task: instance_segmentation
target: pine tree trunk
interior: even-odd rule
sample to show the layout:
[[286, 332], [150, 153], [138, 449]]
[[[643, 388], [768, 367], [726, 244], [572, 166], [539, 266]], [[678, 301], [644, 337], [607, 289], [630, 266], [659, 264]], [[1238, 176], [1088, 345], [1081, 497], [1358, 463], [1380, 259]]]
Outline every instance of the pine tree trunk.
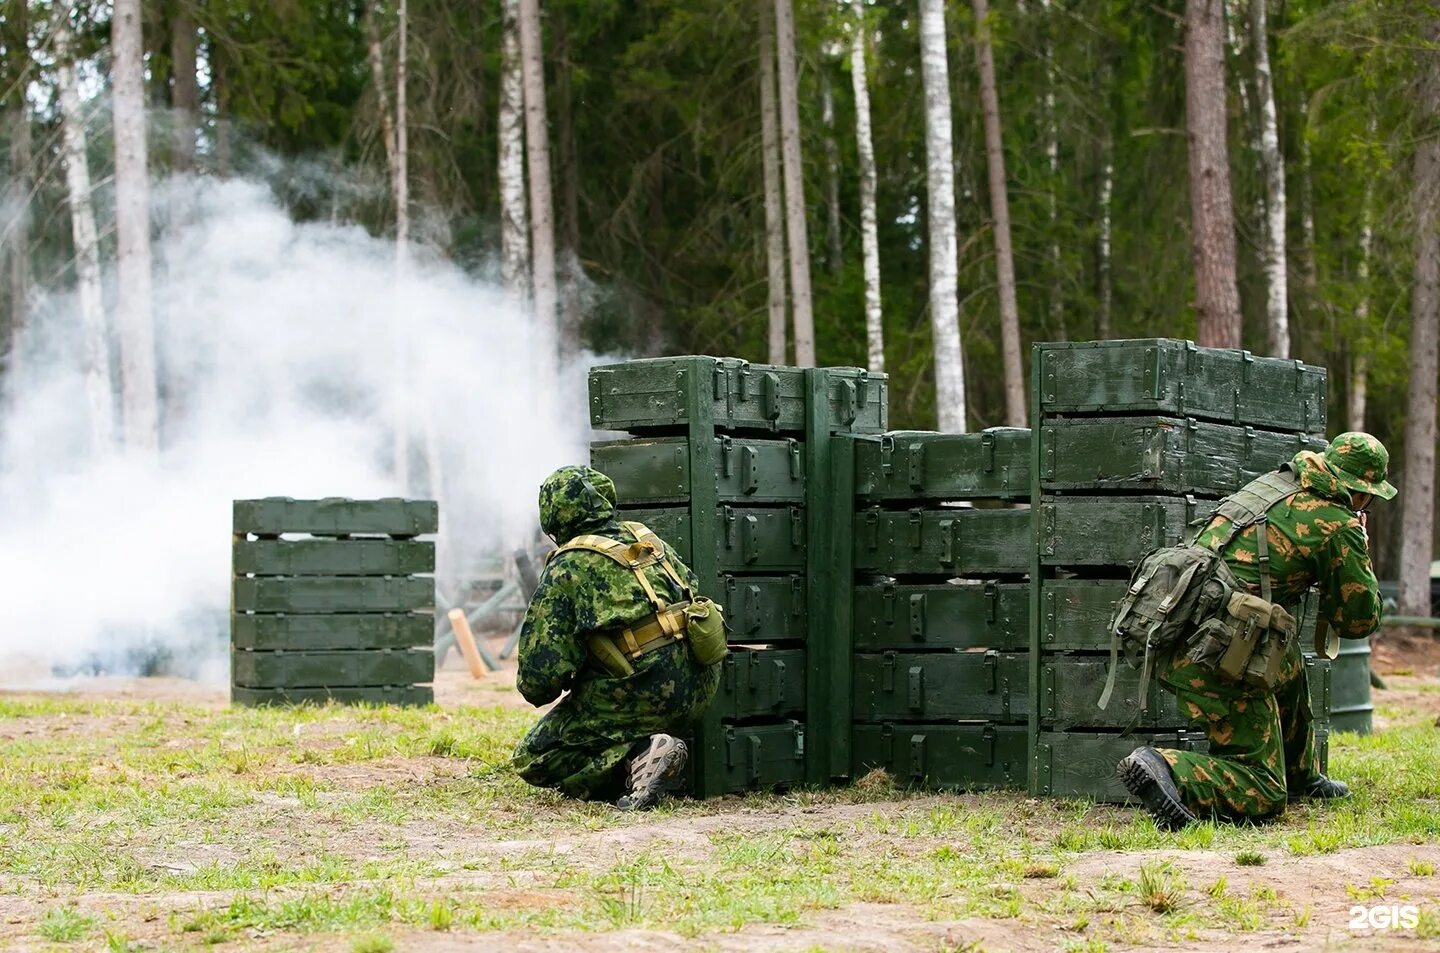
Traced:
[[524, 142], [524, 101], [519, 30], [519, 0], [502, 0], [502, 57], [498, 127], [498, 180], [501, 203], [501, 283], [507, 294], [517, 304], [528, 302], [530, 294], [529, 228], [525, 181]]
[[519, 0], [519, 11], [522, 72], [524, 91], [525, 136], [531, 235], [531, 258], [537, 350], [541, 357], [541, 384], [552, 392], [559, 354], [555, 248], [543, 55], [539, 0]]
[[107, 325], [103, 302], [98, 238], [92, 201], [92, 186], [89, 172], [84, 110], [80, 99], [73, 59], [73, 33], [70, 21], [71, 0], [57, 0], [53, 7], [52, 32], [55, 53], [57, 90], [62, 117], [62, 149], [75, 255], [76, 291], [81, 320], [80, 353], [93, 453], [100, 455], [114, 450], [116, 424]]
[[197, 26], [188, 4], [188, 0], [181, 0], [175, 5], [171, 27], [172, 88], [171, 97], [175, 125], [172, 152], [172, 168], [177, 172], [190, 172], [194, 167], [196, 136], [199, 114], [199, 88], [197, 78]]
[[1372, 176], [1365, 176], [1360, 214], [1359, 259], [1356, 265], [1356, 275], [1360, 290], [1356, 311], [1358, 332], [1349, 339], [1351, 374], [1348, 390], [1347, 429], [1351, 431], [1365, 431], [1371, 346], [1369, 336], [1371, 259], [1373, 244], [1374, 189]]
[[578, 165], [573, 108], [572, 75], [569, 40], [562, 17], [554, 21], [555, 57], [557, 64], [558, 90], [557, 118], [561, 191], [560, 216], [560, 341], [562, 366], [569, 366], [577, 356], [581, 343], [582, 305], [580, 284], [582, 273], [579, 255], [580, 238]]
[[5, 44], [10, 59], [4, 75], [9, 93], [4, 112], [9, 116], [9, 175], [3, 204], [13, 216], [7, 221], [0, 221], [1, 244], [7, 249], [8, 305], [0, 346], [6, 375], [12, 377], [21, 372], [20, 342], [28, 320], [32, 277], [30, 219], [30, 195], [32, 184], [31, 118], [23, 79], [30, 70], [28, 0], [11, 0], [5, 11]]
[[1257, 94], [1261, 121], [1260, 150], [1265, 182], [1265, 249], [1264, 262], [1267, 285], [1267, 324], [1271, 356], [1288, 358], [1290, 354], [1286, 244], [1286, 201], [1284, 160], [1280, 152], [1274, 86], [1268, 51], [1267, 0], [1250, 0]]
[[808, 242], [798, 108], [798, 81], [795, 54], [796, 48], [792, 0], [775, 0], [782, 163], [789, 257], [792, 312], [796, 366], [813, 367], [816, 363]]
[[128, 451], [153, 455], [158, 450], [158, 402], [154, 329], [152, 309], [149, 196], [141, 7], [139, 0], [115, 0], [112, 24], [113, 68], [112, 102], [114, 127], [117, 258], [117, 313], [124, 436]]
[[877, 210], [876, 206], [877, 176], [871, 129], [871, 116], [866, 63], [867, 32], [862, 8], [858, 7], [851, 48], [851, 71], [856, 110], [856, 133], [860, 180], [861, 223], [868, 368], [877, 374], [885, 369], [883, 318], [881, 295]]
[[930, 304], [936, 380], [937, 430], [962, 434], [966, 429], [966, 407], [963, 355], [958, 319], [957, 241], [954, 196], [954, 157], [944, 9], [944, 0], [920, 0], [921, 66], [925, 93], [929, 252]]
[[775, 57], [776, 47], [774, 35], [775, 21], [774, 0], [759, 0], [759, 66], [762, 131], [762, 155], [766, 232], [768, 307], [768, 360], [772, 365], [787, 364], [785, 225], [781, 182], [778, 109], [776, 99]]
[[822, 66], [821, 72], [822, 110], [822, 119], [825, 131], [824, 144], [826, 168], [827, 244], [827, 267], [832, 275], [838, 274], [843, 266], [841, 232], [839, 186], [839, 153], [834, 131], [835, 125], [834, 100], [829, 72]]
[[[1414, 616], [1430, 615], [1430, 565], [1434, 555], [1436, 442], [1437, 438], [1437, 365], [1440, 361], [1440, 141], [1435, 131], [1440, 115], [1440, 63], [1432, 56], [1419, 90], [1422, 136], [1416, 144], [1412, 194], [1415, 223], [1415, 265], [1413, 282], [1410, 378], [1404, 454], [1399, 593], [1399, 614]], [[1440, 18], [1430, 24], [1428, 40], [1440, 43]]]
[[1221, 0], [1186, 0], [1185, 75], [1193, 256], [1196, 285], [1197, 339], [1202, 346], [1240, 347], [1242, 324], [1236, 274], [1236, 247], [1227, 149], [1224, 27]]
[[394, 195], [396, 218], [396, 238], [397, 260], [403, 267], [408, 260], [410, 227], [408, 169], [408, 112], [407, 91], [408, 19], [407, 0], [399, 0], [397, 12], [398, 45], [396, 70], [395, 147], [395, 172]]
[[990, 196], [993, 221], [1001, 323], [1002, 357], [1006, 404], [1006, 423], [1014, 428], [1027, 426], [1025, 375], [1021, 360], [1018, 309], [1001, 125], [992, 45], [990, 41], [988, 18], [988, 0], [972, 0], [977, 27], [977, 41]]

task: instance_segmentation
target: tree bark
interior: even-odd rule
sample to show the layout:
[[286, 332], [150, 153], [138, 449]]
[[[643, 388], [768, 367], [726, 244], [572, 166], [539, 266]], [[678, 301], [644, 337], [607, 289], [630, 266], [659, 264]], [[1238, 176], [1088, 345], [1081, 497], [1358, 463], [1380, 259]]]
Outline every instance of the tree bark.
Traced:
[[[1437, 438], [1437, 365], [1440, 361], [1440, 208], [1440, 137], [1436, 137], [1440, 116], [1440, 62], [1432, 51], [1420, 89], [1421, 136], [1415, 152], [1412, 196], [1415, 227], [1410, 378], [1404, 454], [1399, 593], [1400, 615], [1427, 616], [1430, 611], [1430, 564], [1434, 556], [1436, 442]], [[1431, 43], [1440, 42], [1440, 18], [1435, 19], [1427, 32]]]
[[530, 295], [530, 267], [528, 211], [525, 187], [524, 136], [524, 101], [519, 30], [519, 0], [502, 0], [502, 57], [498, 127], [498, 177], [501, 205], [501, 283], [507, 294], [517, 305], [527, 302]]
[[5, 44], [9, 67], [4, 74], [9, 93], [4, 109], [10, 120], [9, 173], [4, 205], [11, 213], [10, 219], [0, 223], [1, 245], [8, 250], [8, 313], [3, 326], [0, 348], [6, 374], [12, 377], [21, 371], [20, 341], [28, 320], [32, 275], [30, 236], [30, 194], [32, 186], [32, 155], [29, 105], [25, 95], [25, 77], [30, 69], [28, 0], [11, 0], [5, 11]]
[[409, 246], [410, 218], [409, 214], [407, 65], [408, 55], [408, 17], [407, 0], [399, 0], [397, 14], [398, 44], [396, 70], [395, 148], [395, 173], [394, 194], [396, 217], [396, 238], [397, 260], [403, 267], [408, 260]]
[[1241, 345], [1242, 322], [1236, 277], [1236, 254], [1231, 189], [1226, 139], [1225, 45], [1222, 0], [1186, 0], [1185, 72], [1186, 82], [1186, 108], [1193, 257], [1196, 284], [1197, 338], [1200, 345], [1235, 348]]
[[1290, 354], [1286, 244], [1286, 200], [1284, 159], [1280, 151], [1274, 87], [1268, 49], [1267, 0], [1250, 0], [1257, 96], [1261, 121], [1260, 151], [1265, 183], [1265, 246], [1264, 263], [1267, 285], [1267, 326], [1271, 356], [1288, 358]]
[[1062, 290], [1062, 263], [1059, 233], [1058, 200], [1059, 176], [1059, 139], [1056, 109], [1056, 72], [1054, 60], [1053, 26], [1054, 20], [1051, 10], [1051, 0], [1041, 0], [1043, 48], [1043, 58], [1045, 67], [1044, 92], [1042, 100], [1048, 177], [1047, 202], [1049, 240], [1048, 249], [1048, 313], [1050, 333], [1055, 340], [1067, 340]]
[[79, 95], [73, 59], [73, 33], [70, 21], [71, 0], [57, 0], [52, 9], [52, 33], [55, 52], [57, 89], [62, 117], [62, 148], [75, 254], [76, 292], [81, 321], [80, 352], [85, 395], [89, 414], [91, 450], [98, 456], [114, 450], [116, 421], [110, 366], [108, 330], [103, 302], [98, 237], [93, 209], [84, 112]]
[[560, 341], [562, 365], [567, 366], [577, 357], [581, 343], [582, 310], [580, 285], [582, 276], [579, 254], [580, 241], [578, 164], [573, 110], [572, 71], [569, 38], [562, 18], [557, 18], [554, 24], [555, 58], [557, 63], [558, 93], [557, 115], [561, 192], [560, 215], [561, 256], [560, 269]]
[[851, 47], [851, 71], [856, 110], [856, 134], [860, 179], [861, 224], [868, 368], [875, 373], [883, 372], [885, 367], [883, 320], [881, 293], [877, 211], [876, 205], [877, 175], [871, 131], [871, 117], [866, 60], [867, 33], [862, 6], [858, 5]]
[[1112, 333], [1113, 290], [1112, 283], [1112, 237], [1113, 221], [1114, 145], [1113, 134], [1108, 127], [1101, 138], [1101, 177], [1099, 191], [1099, 227], [1097, 257], [1098, 307], [1096, 334], [1100, 340], [1109, 339]]
[[957, 242], [954, 197], [954, 160], [944, 7], [944, 0], [920, 0], [921, 66], [925, 96], [929, 250], [930, 305], [936, 381], [937, 429], [943, 432], [966, 432], [966, 406], [963, 357], [958, 318]]
[[832, 275], [838, 274], [842, 267], [841, 215], [839, 192], [839, 156], [835, 133], [834, 98], [829, 74], [822, 64], [821, 74], [822, 110], [822, 121], [825, 129], [824, 146], [826, 169], [827, 245], [827, 268]]
[[172, 11], [171, 35], [172, 80], [171, 103], [174, 114], [174, 132], [172, 150], [172, 169], [177, 172], [190, 172], [194, 167], [196, 136], [199, 114], [199, 88], [197, 78], [197, 26], [187, 0], [179, 0]]
[[[1370, 276], [1373, 241], [1374, 192], [1373, 177], [1365, 176], [1360, 213], [1359, 256], [1356, 266], [1356, 275], [1360, 290], [1356, 311], [1358, 333], [1350, 337], [1349, 345], [1351, 354], [1347, 409], [1348, 430], [1353, 431], [1365, 431], [1370, 360], [1369, 318], [1370, 314]], [[1371, 115], [1371, 131], [1373, 136], [1374, 119]]]
[[971, 0], [977, 27], [977, 42], [990, 197], [993, 222], [1000, 310], [1003, 371], [1006, 403], [1006, 423], [1013, 427], [1027, 427], [1026, 398], [1026, 376], [1021, 363], [1018, 309], [1001, 125], [992, 45], [990, 41], [988, 18], [988, 0]]
[[555, 248], [542, 40], [539, 0], [519, 0], [519, 13], [522, 73], [524, 92], [525, 135], [531, 234], [531, 254], [533, 301], [542, 386], [552, 393], [559, 352], [556, 292]]
[[814, 367], [816, 362], [809, 256], [798, 109], [798, 82], [795, 55], [795, 37], [792, 0], [775, 0], [780, 123], [782, 146], [782, 163], [789, 257], [792, 312], [796, 364], [801, 367]]
[[775, 14], [772, 0], [759, 0], [759, 66], [762, 131], [762, 157], [766, 231], [768, 307], [768, 360], [772, 365], [787, 364], [786, 295], [784, 219], [781, 181], [778, 110], [776, 101], [775, 54]]
[[149, 198], [142, 27], [140, 0], [115, 0], [112, 24], [113, 68], [112, 94], [114, 131], [117, 256], [117, 313], [124, 434], [126, 449], [144, 455], [158, 451], [158, 402], [154, 329], [152, 309]]

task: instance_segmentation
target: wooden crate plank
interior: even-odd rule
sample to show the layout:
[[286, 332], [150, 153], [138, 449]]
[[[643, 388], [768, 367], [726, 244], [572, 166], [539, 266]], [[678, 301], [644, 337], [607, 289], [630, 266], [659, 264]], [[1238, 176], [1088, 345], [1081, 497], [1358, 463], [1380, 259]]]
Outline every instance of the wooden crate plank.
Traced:
[[435, 624], [434, 615], [427, 613], [405, 614], [337, 614], [315, 615], [238, 614], [231, 615], [231, 647], [237, 649], [274, 650], [342, 650], [421, 647], [433, 646]]
[[345, 498], [299, 499], [277, 497], [233, 501], [233, 529], [236, 534], [270, 535], [303, 533], [315, 535], [384, 535], [408, 537], [438, 532], [438, 504], [434, 501], [393, 498], [377, 499], [353, 499]]
[[432, 541], [358, 540], [303, 539], [299, 540], [237, 540], [233, 544], [233, 571], [235, 575], [334, 576], [403, 576], [432, 573], [435, 566], [435, 546]]
[[899, 783], [934, 789], [999, 789], [1025, 787], [1027, 772], [1027, 729], [1022, 725], [1003, 725], [981, 722], [968, 724], [857, 724], [853, 730], [853, 775], [858, 778], [875, 769], [883, 769]]
[[231, 687], [232, 704], [251, 707], [294, 705], [321, 705], [326, 703], [419, 706], [434, 704], [433, 688], [429, 685], [373, 687], [309, 688], [300, 689]]
[[237, 577], [233, 580], [232, 605], [237, 612], [280, 613], [360, 613], [369, 612], [392, 613], [435, 609], [434, 577], [299, 576], [295, 577]]
[[434, 652], [428, 649], [380, 650], [351, 651], [259, 651], [237, 650], [231, 652], [231, 679], [233, 685], [251, 688], [321, 688], [405, 685], [432, 681], [434, 674]]

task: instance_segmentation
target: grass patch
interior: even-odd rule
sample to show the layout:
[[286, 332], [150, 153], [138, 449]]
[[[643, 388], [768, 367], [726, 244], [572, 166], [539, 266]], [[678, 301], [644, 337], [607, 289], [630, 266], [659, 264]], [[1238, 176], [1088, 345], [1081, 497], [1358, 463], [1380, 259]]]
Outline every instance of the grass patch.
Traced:
[[1267, 860], [1264, 854], [1253, 850], [1241, 850], [1235, 856], [1235, 863], [1239, 866], [1261, 866], [1265, 864]]
[[93, 918], [81, 914], [71, 907], [58, 907], [48, 911], [37, 927], [36, 933], [43, 939], [59, 943], [72, 943], [85, 939], [93, 930], [98, 922]]
[[1140, 898], [1144, 904], [1154, 912], [1162, 914], [1170, 913], [1178, 908], [1183, 900], [1185, 891], [1185, 883], [1172, 866], [1166, 863], [1142, 863], [1139, 871], [1138, 888]]

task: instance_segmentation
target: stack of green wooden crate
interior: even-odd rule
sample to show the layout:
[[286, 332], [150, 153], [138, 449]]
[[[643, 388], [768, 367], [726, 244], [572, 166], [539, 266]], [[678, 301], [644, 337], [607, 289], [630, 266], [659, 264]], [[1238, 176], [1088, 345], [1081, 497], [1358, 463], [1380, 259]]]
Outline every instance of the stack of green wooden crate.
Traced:
[[438, 531], [438, 508], [434, 501], [270, 498], [234, 501], [233, 522], [231, 646], [232, 702], [257, 705], [326, 701], [422, 704], [432, 702], [434, 610], [435, 543], [415, 538]]
[[591, 464], [615, 480], [623, 518], [640, 521], [665, 539], [700, 577], [701, 591], [725, 605], [733, 652], [724, 663], [720, 695], [696, 730], [692, 752], [694, 792], [701, 797], [765, 786], [824, 781], [849, 773], [825, 742], [829, 732], [807, 719], [807, 712], [834, 718], [829, 704], [844, 665], [843, 638], [824, 624], [834, 593], [829, 582], [833, 547], [849, 541], [829, 522], [827, 509], [806, 501], [833, 499], [831, 454], [837, 433], [881, 433], [887, 422], [886, 380], [855, 368], [800, 370], [752, 364], [734, 359], [690, 356], [635, 361], [592, 368], [589, 381], [591, 422], [596, 429], [628, 432], [632, 438], [593, 444]]
[[[1134, 565], [1148, 550], [1189, 540], [1192, 522], [1207, 515], [1216, 500], [1306, 448], [1324, 446], [1325, 370], [1295, 361], [1259, 358], [1238, 350], [1200, 348], [1188, 342], [1148, 339], [1035, 346], [1033, 365], [1032, 513], [1035, 541], [1030, 611], [1033, 760], [1030, 788], [1034, 793], [1124, 799], [1112, 766], [1137, 744], [1187, 748], [1203, 745], [1203, 736], [1191, 730], [1169, 694], [1153, 681], [1144, 715], [1137, 697], [1139, 672], [1123, 664], [1109, 708], [1096, 705], [1105, 680], [1109, 645], [1108, 619]], [[1325, 664], [1313, 662], [1316, 693], [1328, 695]]]
[[1027, 574], [1032, 546], [1029, 513], [1009, 504], [1029, 499], [1030, 431], [1022, 429], [997, 429], [969, 435], [903, 432], [853, 440], [856, 510], [851, 518], [853, 541], [853, 708], [852, 761], [855, 776], [882, 767], [899, 781], [937, 787], [1005, 787], [1025, 784], [1029, 706]]

